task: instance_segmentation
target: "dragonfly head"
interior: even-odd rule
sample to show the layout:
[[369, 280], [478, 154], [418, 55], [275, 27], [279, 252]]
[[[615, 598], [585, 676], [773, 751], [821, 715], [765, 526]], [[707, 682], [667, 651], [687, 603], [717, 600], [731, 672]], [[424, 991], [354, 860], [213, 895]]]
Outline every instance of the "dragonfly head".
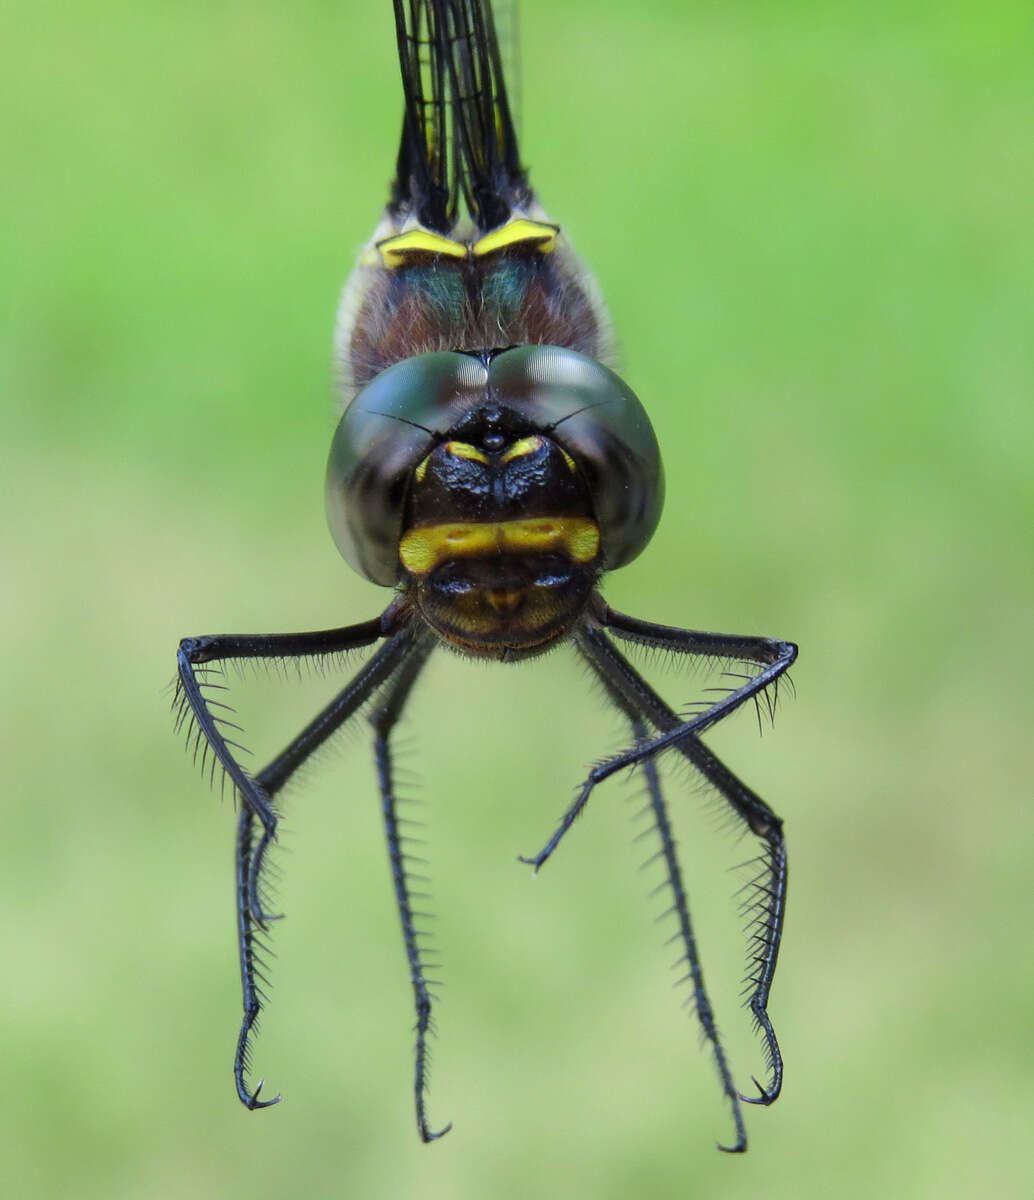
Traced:
[[571, 350], [527, 345], [481, 356], [448, 352], [421, 355], [387, 368], [357, 395], [341, 419], [328, 465], [327, 511], [332, 533], [347, 562], [372, 580], [410, 593], [421, 617], [446, 644], [470, 655], [512, 659], [540, 653], [568, 634], [583, 611], [602, 572], [625, 565], [643, 549], [656, 527], [664, 495], [660, 459], [651, 424], [635, 395], [609, 369]]

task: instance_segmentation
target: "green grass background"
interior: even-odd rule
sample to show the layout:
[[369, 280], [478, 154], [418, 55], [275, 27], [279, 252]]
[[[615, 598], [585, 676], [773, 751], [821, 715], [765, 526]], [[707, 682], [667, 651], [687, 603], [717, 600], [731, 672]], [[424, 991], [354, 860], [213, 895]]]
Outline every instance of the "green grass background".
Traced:
[[[607, 584], [611, 602], [654, 620], [799, 640], [798, 695], [762, 740], [745, 713], [712, 740], [785, 817], [791, 857], [790, 915], [772, 1008], [788, 1063], [784, 1096], [773, 1110], [748, 1112], [751, 1153], [733, 1160], [712, 1150], [729, 1126], [709, 1064], [671, 986], [644, 845], [633, 845], [628, 783], [609, 786], [537, 881], [513, 859], [540, 846], [587, 763], [621, 738], [566, 652], [515, 671], [442, 659], [419, 691], [402, 758], [424, 798], [445, 971], [431, 1115], [456, 1129], [430, 1148], [412, 1130], [410, 1002], [365, 739], [356, 736], [313, 768], [290, 800], [273, 996], [255, 1063], [285, 1103], [251, 1116], [234, 1099], [229, 1070], [238, 1014], [230, 868], [233, 809], [208, 793], [171, 733], [165, 685], [181, 635], [323, 627], [371, 616], [386, 600], [339, 561], [322, 523], [322, 469], [330, 438], [329, 341], [337, 292], [384, 199], [400, 116], [388, 3], [56, 2], [4, 6], [0, 269], [3, 821], [0, 842], [0, 1171], [7, 1195], [35, 1197], [779, 1197], [1028, 1197], [1032, 1191], [1030, 630], [1034, 597], [1034, 220], [1034, 20], [1028, 0], [750, 3], [527, 0], [523, 14], [525, 153], [541, 196], [596, 270], [622, 339], [625, 375], [652, 412], [669, 468], [667, 514], [648, 552]], [[733, 988], [741, 959], [724, 867], [746, 855], [675, 774], [669, 794], [687, 855], [708, 976]], [[246, 681], [237, 688], [257, 743], [274, 750], [333, 687]], [[720, 1008], [743, 1087], [758, 1067], [743, 1013], [725, 996]], [[694, 694], [691, 679], [669, 669], [662, 684], [677, 704]]]

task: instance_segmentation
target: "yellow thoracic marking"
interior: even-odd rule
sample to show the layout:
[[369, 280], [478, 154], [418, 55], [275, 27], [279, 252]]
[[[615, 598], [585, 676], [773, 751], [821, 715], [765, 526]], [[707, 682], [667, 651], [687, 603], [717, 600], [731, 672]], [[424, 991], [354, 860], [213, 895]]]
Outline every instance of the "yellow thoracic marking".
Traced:
[[384, 266], [391, 269], [405, 265], [408, 259], [415, 255], [437, 254], [459, 259], [466, 258], [468, 251], [465, 245], [424, 229], [414, 229], [386, 239], [376, 245]]
[[522, 243], [534, 243], [541, 252], [549, 252], [554, 249], [559, 227], [554, 225], [522, 218], [510, 222], [479, 239], [472, 247], [472, 252], [475, 257], [481, 257], [510, 246]]
[[527, 553], [563, 552], [578, 563], [589, 563], [597, 556], [599, 548], [599, 532], [595, 523], [587, 517], [542, 517], [493, 523], [487, 522], [450, 523], [413, 528], [406, 532], [400, 542], [399, 555], [401, 563], [411, 575], [425, 575], [441, 562], [454, 558]]
[[452, 456], [473, 461], [486, 465], [490, 462], [488, 456], [475, 446], [457, 441], [450, 441], [445, 444], [445, 450]]
[[505, 464], [516, 458], [527, 456], [538, 450], [543, 444], [543, 439], [537, 434], [517, 440], [501, 455], [500, 462]]
[[361, 261], [369, 266], [377, 261], [377, 254], [384, 267], [391, 269], [402, 267], [414, 258], [429, 255], [441, 255], [454, 259], [486, 256], [511, 246], [527, 244], [544, 253], [551, 252], [555, 247], [559, 226], [520, 218], [490, 232], [469, 246], [429, 230], [418, 227], [384, 239], [376, 244], [375, 251], [365, 252]]

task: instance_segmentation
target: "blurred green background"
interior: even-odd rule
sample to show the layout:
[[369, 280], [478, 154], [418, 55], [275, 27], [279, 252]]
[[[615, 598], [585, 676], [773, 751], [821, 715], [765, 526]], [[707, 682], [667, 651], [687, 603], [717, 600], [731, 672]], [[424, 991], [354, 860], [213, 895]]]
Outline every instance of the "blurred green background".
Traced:
[[[694, 1027], [672, 991], [646, 844], [632, 845], [635, 781], [611, 783], [537, 881], [513, 860], [540, 847], [588, 762], [623, 739], [567, 651], [515, 670], [436, 660], [403, 733], [404, 763], [424, 799], [445, 975], [430, 1114], [456, 1129], [433, 1148], [418, 1144], [411, 1115], [411, 1004], [365, 735], [324, 756], [289, 800], [275, 984], [255, 1063], [285, 1104], [250, 1116], [235, 1101], [229, 1069], [238, 1018], [231, 884], [232, 807], [209, 793], [172, 735], [164, 686], [180, 636], [228, 630], [321, 628], [371, 616], [386, 600], [339, 561], [322, 522], [322, 471], [333, 423], [328, 351], [337, 292], [385, 197], [400, 116], [388, 2], [96, 2], [7, 6], [0, 57], [4, 183], [0, 193], [2, 453], [3, 772], [0, 1168], [9, 1195], [99, 1197], [277, 1196], [1026, 1197], [1032, 1193], [1031, 694], [1034, 221], [1034, 20], [1028, 0], [956, 3], [530, 0], [523, 6], [524, 150], [540, 195], [596, 270], [622, 340], [624, 373], [652, 412], [669, 469], [667, 516], [647, 553], [607, 585], [612, 603], [661, 622], [792, 637], [802, 645], [796, 691], [762, 740], [747, 713], [711, 739], [786, 819], [791, 861], [790, 914], [772, 1009], [788, 1064], [784, 1097], [771, 1111], [748, 1110], [751, 1153], [735, 1160], [713, 1151], [729, 1121]], [[725, 868], [747, 855], [676, 772], [670, 790], [709, 973], [742, 1086], [761, 1065], [733, 994], [742, 959]], [[235, 688], [257, 744], [275, 750], [334, 686], [247, 680]], [[677, 705], [694, 695], [691, 678], [669, 669], [662, 684]]]

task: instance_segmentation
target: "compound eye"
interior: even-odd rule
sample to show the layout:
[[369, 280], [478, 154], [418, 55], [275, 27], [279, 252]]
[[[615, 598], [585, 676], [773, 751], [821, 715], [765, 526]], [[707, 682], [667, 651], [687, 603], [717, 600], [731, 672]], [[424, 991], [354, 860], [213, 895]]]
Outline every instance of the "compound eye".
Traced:
[[489, 372], [481, 361], [471, 356], [450, 351], [419, 355], [386, 368], [353, 398], [338, 424], [328, 460], [326, 480], [326, 509], [329, 528], [341, 554], [354, 569], [377, 584], [394, 586], [398, 572], [398, 549], [405, 506], [413, 472], [432, 447], [482, 396]]
[[490, 365], [489, 385], [498, 397], [527, 416], [533, 425], [560, 446], [574, 460], [587, 487], [599, 531], [605, 569], [612, 570], [627, 564], [641, 552], [654, 533], [663, 507], [664, 485], [660, 453], [651, 423], [639, 399], [615, 373], [596, 361], [567, 348], [546, 346], [522, 346], [496, 356]]

